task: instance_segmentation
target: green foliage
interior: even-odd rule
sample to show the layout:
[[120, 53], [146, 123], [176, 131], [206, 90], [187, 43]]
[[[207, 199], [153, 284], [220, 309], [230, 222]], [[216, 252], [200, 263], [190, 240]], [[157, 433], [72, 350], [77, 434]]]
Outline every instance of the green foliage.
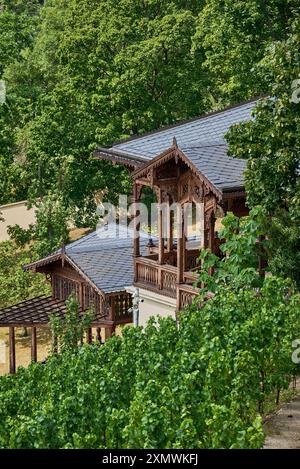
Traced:
[[13, 242], [7, 241], [0, 243], [0, 307], [3, 307], [12, 305], [35, 296], [39, 296], [45, 294], [50, 294], [50, 285], [45, 279], [44, 275], [36, 274], [30, 271], [23, 272], [22, 266], [27, 263], [31, 262], [32, 259], [27, 251], [18, 250], [17, 246]]
[[289, 20], [293, 17], [293, 10], [299, 5], [297, 0], [271, 0], [267, 1], [255, 0], [208, 0], [199, 15], [196, 34], [193, 41], [195, 50], [204, 53], [203, 69], [209, 74], [209, 82], [208, 89], [211, 94], [213, 105], [230, 104], [248, 99], [266, 92], [270, 77], [268, 73], [262, 75], [257, 65], [264, 56], [267, 47], [285, 38]]
[[23, 247], [30, 241], [35, 241], [31, 247], [33, 253], [38, 257], [43, 257], [52, 252], [63, 244], [67, 243], [69, 239], [68, 214], [63, 204], [63, 201], [61, 197], [57, 197], [56, 194], [50, 194], [39, 202], [38, 202], [36, 210], [36, 220], [35, 224], [30, 225], [28, 229], [24, 229], [17, 225], [11, 226], [8, 228], [8, 232], [11, 238], [16, 242], [18, 246]]
[[125, 328], [123, 337], [113, 337], [103, 347], [85, 345], [75, 352], [65, 350], [64, 354], [51, 356], [45, 365], [31, 365], [26, 371], [20, 367], [16, 376], [1, 378], [0, 433], [1, 447], [22, 448], [210, 448], [253, 448], [262, 446], [263, 437], [258, 408], [262, 411], [263, 401], [274, 390], [287, 388], [293, 368], [291, 358], [291, 342], [299, 332], [299, 296], [287, 295], [289, 286], [280, 280], [269, 278], [258, 296], [254, 289], [241, 290], [237, 293], [225, 288], [199, 311], [195, 306], [182, 315], [179, 329], [173, 319], [152, 320], [144, 330], [140, 328]]
[[0, 56], [3, 49], [3, 74], [7, 87], [7, 101], [0, 109], [0, 202], [24, 199], [34, 200], [51, 192], [63, 193], [65, 207], [71, 214], [76, 224], [88, 226], [95, 211], [94, 195], [97, 190], [104, 190], [107, 198], [113, 200], [116, 193], [128, 193], [131, 189], [127, 171], [110, 163], [97, 161], [89, 156], [96, 145], [110, 144], [115, 140], [157, 128], [252, 96], [265, 90], [270, 75], [260, 74], [255, 67], [263, 56], [266, 46], [285, 37], [285, 30], [296, 0], [273, 0], [267, 3], [255, 0], [229, 2], [185, 0], [49, 0], [40, 8], [37, 1], [5, 0], [5, 10], [0, 13], [4, 33], [0, 37]]
[[37, 28], [39, 21], [40, 2], [37, 0], [27, 0], [26, 2], [21, 0], [1, 0], [0, 23], [0, 78], [4, 71], [5, 67], [15, 60], [20, 58], [21, 51], [32, 44]]
[[[265, 402], [278, 397], [281, 390], [286, 389], [299, 367], [292, 362], [292, 342], [300, 335], [300, 295], [294, 291], [293, 282], [272, 276], [261, 279], [259, 286], [254, 283], [255, 273], [257, 224], [249, 217], [242, 221], [239, 227], [235, 218], [230, 214], [224, 222], [227, 241], [223, 248], [227, 256], [211, 279], [215, 284], [214, 295], [208, 302], [201, 296], [185, 311], [181, 313], [179, 325], [171, 318], [151, 319], [145, 328], [125, 327], [122, 337], [116, 336], [106, 342], [104, 346], [87, 345], [77, 348], [81, 333], [77, 302], [71, 300], [66, 324], [54, 325], [54, 331], [61, 331], [62, 354], [53, 354], [44, 365], [33, 364], [26, 370], [19, 368], [16, 375], [0, 378], [0, 446], [4, 448], [229, 448], [260, 448], [263, 444], [262, 418]], [[241, 249], [245, 251], [237, 267], [235, 252]], [[214, 263], [211, 259], [206, 267], [210, 269]]]
[[[219, 237], [222, 241], [220, 248], [223, 257], [219, 258], [208, 250], [202, 250], [199, 257], [201, 264], [200, 275], [195, 284], [202, 284], [203, 296], [208, 292], [216, 292], [221, 285], [230, 285], [231, 289], [235, 288], [238, 290], [244, 286], [259, 287], [263, 284], [263, 280], [264, 269], [260, 268], [260, 260], [268, 261], [270, 252], [270, 241], [265, 239], [263, 227], [264, 227], [264, 210], [258, 206], [250, 211], [249, 216], [239, 217], [230, 212], [222, 219], [223, 228], [219, 233]], [[213, 268], [214, 276], [210, 275]]]
[[288, 38], [271, 48], [261, 64], [261, 73], [267, 75], [271, 84], [268, 92], [272, 98], [266, 98], [260, 101], [255, 110], [255, 119], [232, 128], [228, 136], [231, 153], [238, 157], [249, 159], [246, 174], [246, 187], [249, 206], [261, 205], [265, 210], [265, 221], [264, 230], [269, 239], [272, 252], [272, 260], [269, 265], [275, 273], [292, 277], [300, 284], [300, 233], [299, 229], [300, 217], [299, 155], [300, 141], [300, 103], [298, 99], [297, 86], [293, 86], [294, 80], [299, 80], [300, 74], [299, 46], [300, 40], [300, 24], [298, 16], [291, 26]]
[[85, 311], [84, 315], [80, 317], [79, 304], [75, 297], [71, 296], [66, 302], [66, 311], [63, 319], [56, 314], [53, 314], [50, 319], [50, 326], [53, 340], [52, 343], [52, 353], [76, 352], [78, 350], [84, 335], [84, 334], [90, 326], [94, 315], [93, 311]]

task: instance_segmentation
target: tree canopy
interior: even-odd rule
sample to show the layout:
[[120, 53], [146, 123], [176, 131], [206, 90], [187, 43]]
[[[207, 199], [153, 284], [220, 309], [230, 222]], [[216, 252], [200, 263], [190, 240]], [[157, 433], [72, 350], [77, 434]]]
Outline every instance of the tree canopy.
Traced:
[[32, 200], [55, 192], [62, 199], [68, 215], [72, 214], [76, 224], [87, 225], [95, 209], [94, 194], [101, 189], [111, 201], [117, 193], [130, 191], [130, 183], [127, 172], [119, 167], [92, 159], [91, 152], [98, 145], [110, 144], [115, 140], [156, 128], [246, 99], [266, 91], [269, 75], [259, 74], [257, 66], [269, 45], [284, 39], [296, 1], [276, 0], [265, 2], [250, 0], [246, 2], [179, 0], [68, 0], [49, 0], [45, 2], [18, 0], [4, 0], [0, 14], [1, 28], [0, 38], [1, 78], [5, 80], [7, 91], [6, 103], [0, 106], [0, 199], [2, 203], [28, 198]]
[[[215, 296], [203, 304], [204, 297], [197, 298], [194, 304], [181, 314], [179, 326], [173, 318], [152, 319], [145, 328], [126, 326], [122, 336], [114, 336], [102, 346], [98, 344], [79, 346], [83, 325], [78, 320], [78, 306], [74, 300], [68, 303], [67, 326], [61, 329], [54, 318], [54, 332], [59, 331], [61, 354], [54, 353], [45, 364], [31, 364], [28, 369], [18, 368], [16, 375], [0, 378], [0, 447], [5, 448], [259, 448], [263, 445], [262, 417], [280, 398], [281, 391], [287, 389], [293, 375], [298, 372], [298, 365], [291, 360], [293, 340], [299, 337], [300, 296], [294, 290], [292, 282], [271, 276], [261, 279], [259, 287], [255, 286], [257, 273], [253, 266], [257, 247], [254, 232], [258, 227], [255, 213], [243, 221], [243, 236], [236, 237], [236, 220], [230, 215], [225, 222], [229, 242], [222, 247], [227, 254], [222, 263], [223, 277], [213, 276]], [[237, 270], [233, 270], [236, 254], [243, 248], [245, 255]], [[236, 282], [227, 282], [234, 277]]]
[[299, 16], [291, 25], [290, 32], [286, 39], [269, 48], [268, 52], [261, 64], [261, 74], [269, 77], [270, 85], [268, 89], [269, 97], [259, 101], [254, 113], [255, 119], [232, 128], [228, 136], [230, 144], [230, 152], [237, 157], [249, 159], [245, 176], [248, 203], [251, 208], [259, 204], [264, 208], [265, 216], [265, 233], [271, 241], [270, 267], [276, 272], [285, 276], [293, 277], [300, 285], [300, 181], [299, 177], [300, 159], [300, 97], [300, 59], [299, 54], [300, 32]]

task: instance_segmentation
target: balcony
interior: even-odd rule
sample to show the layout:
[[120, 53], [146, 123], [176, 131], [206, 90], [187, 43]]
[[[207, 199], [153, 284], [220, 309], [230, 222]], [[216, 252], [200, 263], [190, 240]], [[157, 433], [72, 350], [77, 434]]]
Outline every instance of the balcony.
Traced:
[[177, 309], [180, 310], [192, 303], [193, 299], [197, 296], [199, 289], [193, 286], [196, 279], [194, 272], [197, 268], [196, 266], [199, 253], [198, 249], [186, 252], [186, 265], [190, 270], [183, 273], [183, 282], [179, 282], [179, 272], [176, 264], [177, 256], [176, 250], [170, 253], [165, 253], [164, 258], [164, 264], [158, 264], [158, 255], [154, 253], [144, 257], [139, 257], [135, 258], [135, 286], [172, 298], [177, 299]]

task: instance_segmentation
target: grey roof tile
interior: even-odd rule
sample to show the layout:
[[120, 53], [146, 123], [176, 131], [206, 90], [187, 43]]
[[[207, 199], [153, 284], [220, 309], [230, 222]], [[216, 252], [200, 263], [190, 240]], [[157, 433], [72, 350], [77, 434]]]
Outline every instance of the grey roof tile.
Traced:
[[246, 167], [246, 161], [244, 160], [229, 157], [227, 153], [227, 144], [213, 144], [208, 146], [202, 146], [184, 147], [180, 149], [196, 167], [207, 179], [213, 183], [215, 187], [221, 191], [224, 191], [232, 189], [243, 188], [244, 180], [243, 174]]
[[205, 145], [211, 141], [224, 140], [224, 136], [232, 125], [244, 121], [251, 119], [251, 112], [258, 101], [254, 101], [229, 108], [219, 112], [197, 118], [192, 120], [150, 133], [140, 137], [129, 139], [126, 141], [113, 145], [110, 150], [129, 155], [138, 157], [142, 157], [146, 160], [149, 160], [163, 152], [172, 145], [173, 138], [175, 135], [179, 147], [194, 146], [200, 146]]
[[[133, 231], [129, 228], [123, 226], [112, 224], [95, 231], [80, 239], [66, 246], [66, 255], [78, 266], [81, 271], [85, 273], [94, 284], [105, 293], [121, 291], [127, 286], [133, 285]], [[140, 237], [141, 252], [146, 254], [146, 248], [149, 238], [146, 233], [141, 232]]]

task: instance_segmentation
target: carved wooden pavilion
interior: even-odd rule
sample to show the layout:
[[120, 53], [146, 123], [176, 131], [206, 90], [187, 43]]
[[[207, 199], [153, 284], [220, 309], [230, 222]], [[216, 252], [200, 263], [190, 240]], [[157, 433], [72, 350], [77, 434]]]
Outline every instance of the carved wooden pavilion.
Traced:
[[[108, 231], [106, 239], [100, 239], [95, 232], [26, 267], [46, 275], [52, 286], [52, 295], [48, 298], [36, 298], [0, 311], [0, 327], [10, 327], [10, 371], [15, 372], [15, 360], [14, 327], [32, 327], [32, 359], [36, 361], [36, 327], [45, 327], [49, 322], [49, 315], [55, 311], [63, 317], [65, 310], [65, 299], [73, 292], [78, 298], [82, 314], [93, 304], [96, 314], [92, 327], [97, 328], [99, 340], [100, 329], [104, 328], [106, 338], [111, 336], [117, 326], [132, 321], [131, 307], [133, 288], [138, 287], [145, 299], [141, 311], [142, 315], [159, 311], [155, 305], [160, 303], [162, 312], [168, 306], [171, 313], [180, 310], [192, 301], [198, 291], [193, 286], [194, 272], [201, 247], [208, 247], [218, 254], [215, 221], [229, 211], [241, 216], [248, 213], [243, 181], [244, 160], [230, 158], [224, 136], [233, 124], [249, 120], [256, 100], [175, 125], [118, 143], [110, 148], [100, 148], [95, 153], [95, 157], [126, 166], [131, 171], [133, 179], [133, 201], [138, 202], [141, 198], [143, 187], [150, 187], [155, 191], [158, 203], [158, 240], [146, 249], [147, 240], [139, 236], [133, 241], [131, 237], [121, 241]], [[202, 229], [192, 244], [189, 237], [177, 235], [185, 230], [184, 206], [189, 203], [201, 204], [203, 211]], [[176, 201], [182, 209], [179, 218], [169, 217], [167, 233], [162, 208], [165, 202], [169, 207]], [[87, 340], [92, 340], [89, 332]]]
[[[150, 291], [157, 295], [173, 298], [177, 311], [185, 307], [197, 295], [197, 291], [193, 286], [195, 279], [193, 274], [200, 247], [209, 248], [219, 255], [219, 243], [216, 237], [216, 221], [229, 211], [240, 217], [248, 213], [243, 175], [246, 164], [244, 160], [229, 157], [227, 145], [224, 136], [232, 125], [249, 120], [256, 101], [249, 102], [152, 132], [145, 135], [120, 142], [109, 148], [100, 148], [95, 153], [96, 158], [110, 161], [114, 164], [124, 164], [132, 173], [134, 185], [133, 196], [135, 202], [140, 202], [143, 187], [150, 187], [155, 191], [159, 205], [158, 226], [158, 242], [149, 255], [141, 255], [138, 237], [134, 244], [134, 286], [140, 288], [141, 292]], [[187, 235], [175, 237], [175, 233], [185, 232], [185, 217], [181, 215], [173, 221], [169, 214], [166, 233], [166, 219], [160, 206], [166, 203], [170, 206], [175, 202], [181, 205], [183, 214], [186, 203], [202, 204], [203, 210], [203, 222], [198, 245], [192, 247]]]

